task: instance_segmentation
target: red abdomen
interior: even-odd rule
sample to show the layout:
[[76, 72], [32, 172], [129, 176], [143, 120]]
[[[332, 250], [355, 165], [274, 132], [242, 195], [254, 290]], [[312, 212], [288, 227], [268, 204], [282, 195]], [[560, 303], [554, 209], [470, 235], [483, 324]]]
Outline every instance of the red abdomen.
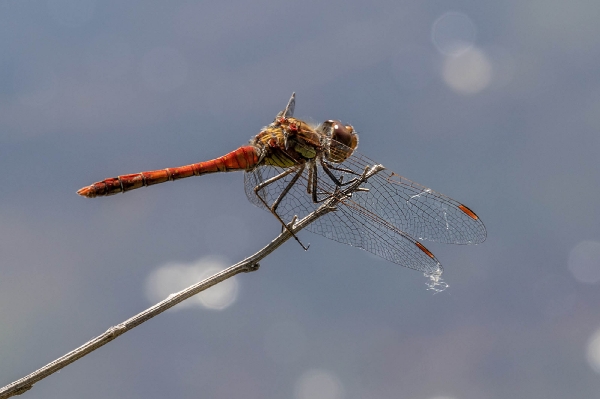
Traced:
[[235, 171], [242, 170], [250, 170], [258, 163], [259, 157], [256, 147], [250, 145], [239, 148], [221, 157], [207, 161], [179, 167], [144, 172], [120, 176], [103, 180], [81, 189], [76, 193], [89, 198], [93, 198], [99, 196], [106, 196], [128, 191], [142, 187], [193, 176], [197, 176], [210, 173]]

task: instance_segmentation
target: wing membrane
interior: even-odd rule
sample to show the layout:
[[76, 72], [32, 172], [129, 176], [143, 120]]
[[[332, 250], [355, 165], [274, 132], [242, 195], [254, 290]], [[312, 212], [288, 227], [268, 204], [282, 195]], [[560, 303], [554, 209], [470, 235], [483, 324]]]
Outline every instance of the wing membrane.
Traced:
[[[411, 237], [358, 204], [356, 198], [366, 193], [357, 191], [351, 198], [343, 200], [336, 211], [325, 215], [306, 227], [310, 231], [336, 241], [363, 249], [397, 264], [423, 272], [429, 275], [441, 275], [442, 268], [438, 260]], [[307, 191], [309, 170], [305, 168], [296, 184], [292, 186], [276, 211], [284, 221], [289, 221], [296, 215], [301, 218], [317, 209], [322, 204], [313, 202]], [[282, 173], [286, 169], [270, 166], [261, 166], [246, 174], [245, 179], [246, 193], [250, 201], [260, 207], [265, 208], [263, 202], [256, 196], [254, 189], [259, 183]], [[272, 204], [293, 179], [295, 174], [291, 173], [257, 192], [268, 204]], [[332, 192], [335, 186], [328, 177], [321, 174], [322, 170], [318, 169], [318, 198], [324, 199]]]

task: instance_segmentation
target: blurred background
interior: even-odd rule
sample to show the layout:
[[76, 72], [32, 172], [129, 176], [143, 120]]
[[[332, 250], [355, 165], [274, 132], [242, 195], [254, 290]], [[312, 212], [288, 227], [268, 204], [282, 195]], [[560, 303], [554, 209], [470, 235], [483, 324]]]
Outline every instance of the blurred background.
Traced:
[[479, 246], [426, 245], [443, 262], [448, 289], [438, 294], [427, 290], [425, 276], [308, 232], [299, 233], [309, 252], [290, 241], [262, 262], [259, 272], [241, 275], [150, 321], [34, 386], [26, 398], [257, 398], [334, 399], [371, 398], [446, 399], [600, 397], [600, 185], [598, 161], [600, 150], [600, 2], [590, 0], [428, 1], [187, 1], [5, 0], [0, 3], [0, 373], [0, 386], [22, 377], [180, 289], [259, 250], [281, 231], [275, 218], [246, 201], [242, 173], [211, 175], [160, 185], [113, 197], [88, 200], [75, 195], [77, 189], [107, 177], [192, 163], [217, 157], [246, 143], [284, 107], [292, 91], [297, 93], [296, 116], [319, 121], [335, 118], [354, 125], [361, 137], [359, 151], [398, 173], [468, 205], [481, 216], [488, 230], [488, 240]]

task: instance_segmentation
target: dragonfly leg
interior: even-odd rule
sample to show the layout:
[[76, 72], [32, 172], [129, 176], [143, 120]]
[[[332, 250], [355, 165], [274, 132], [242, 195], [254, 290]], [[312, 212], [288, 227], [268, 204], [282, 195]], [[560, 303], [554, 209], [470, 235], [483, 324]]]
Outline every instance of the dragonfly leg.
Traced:
[[293, 168], [289, 168], [289, 169], [285, 171], [280, 174], [266, 180], [257, 185], [254, 189], [256, 195], [258, 196], [258, 191], [265, 187], [282, 178], [296, 171]]
[[308, 170], [307, 192], [308, 194], [312, 194], [313, 190], [313, 182], [312, 184], [314, 177], [314, 169], [311, 164], [311, 166]]
[[322, 159], [321, 161], [321, 165], [326, 173], [335, 184], [338, 187], [342, 185], [342, 182], [335, 177], [331, 171], [328, 165]]
[[313, 159], [309, 165], [308, 177], [307, 188], [307, 193], [311, 195], [314, 203], [318, 203], [317, 192], [317, 171], [316, 164]]
[[[308, 171], [307, 192], [309, 194], [311, 194], [313, 202], [316, 203], [323, 202], [318, 200], [318, 170], [315, 161], [311, 160]], [[329, 193], [323, 192], [319, 194], [325, 194], [329, 199]], [[333, 177], [335, 185], [337, 185], [337, 179]]]
[[[307, 192], [312, 195], [312, 199], [313, 203], [320, 203], [330, 198], [334, 194], [329, 192], [325, 192], [319, 193], [325, 195], [324, 199], [318, 200], [318, 171], [317, 166], [314, 160], [309, 165], [308, 181], [307, 186]], [[326, 163], [323, 159], [320, 159], [321, 166], [333, 183], [334, 183], [336, 190], [355, 181], [356, 181], [356, 177], [348, 182], [343, 183], [343, 176], [341, 176], [339, 180], [330, 170], [330, 165]], [[356, 174], [355, 171], [351, 173]]]
[[305, 165], [304, 163], [301, 168], [298, 170], [296, 174], [280, 194], [276, 200], [275, 200], [271, 206], [272, 211], [276, 211], [277, 208], [285, 196], [300, 177], [304, 171]]
[[325, 165], [330, 169], [336, 170], [355, 175], [356, 176], [361, 176], [361, 173], [358, 173], [352, 170], [347, 168], [343, 168], [329, 163], [322, 159], [321, 158], [321, 163]]
[[[294, 169], [292, 168], [285, 171], [278, 175], [266, 180], [255, 187], [254, 192], [259, 199], [265, 206], [277, 219], [282, 225], [282, 229], [286, 229], [291, 234], [304, 250], [308, 250], [308, 247], [303, 245], [299, 239], [291, 229], [291, 225], [286, 224], [281, 218], [276, 211], [278, 206], [282, 200], [299, 178], [304, 170], [306, 164], [302, 164], [299, 169]], [[258, 193], [260, 190], [288, 175], [296, 171], [296, 174], [280, 194], [273, 204], [269, 205]]]
[[[321, 203], [332, 197], [336, 197], [343, 187], [352, 184], [364, 178], [365, 173], [362, 175], [351, 170], [334, 166], [326, 162], [322, 159], [320, 159], [321, 166], [331, 180], [335, 184], [334, 192], [320, 192], [326, 197], [320, 200], [319, 200], [316, 193], [317, 189], [317, 171], [316, 164], [314, 164], [314, 171], [312, 172], [313, 198], [313, 203]], [[344, 183], [344, 174], [338, 179], [330, 169], [338, 170], [358, 176]], [[358, 188], [354, 191], [369, 191], [365, 188]], [[348, 196], [352, 196], [351, 192]], [[310, 180], [308, 184], [311, 184]], [[309, 188], [309, 193], [311, 192]]]
[[[318, 193], [318, 171], [316, 163], [315, 164], [314, 160], [310, 166], [310, 171], [309, 175], [313, 177], [309, 180], [307, 189], [308, 193], [312, 194], [312, 199], [313, 203], [320, 203], [325, 201], [331, 198], [335, 194], [330, 192], [322, 192]], [[335, 185], [335, 190], [338, 191], [340, 187], [348, 183], [342, 183], [342, 179], [338, 180], [331, 172], [326, 169], [325, 165], [322, 165], [327, 174], [331, 178]], [[318, 198], [318, 194], [326, 195], [323, 199], [319, 200]]]
[[343, 184], [342, 179], [338, 180], [331, 171], [331, 169], [340, 171], [352, 174], [357, 176], [361, 175], [349, 169], [337, 167], [333, 165], [329, 164], [322, 159], [321, 160], [321, 165], [323, 169], [336, 185], [337, 186], [344, 186], [352, 183], [357, 180], [354, 178]]

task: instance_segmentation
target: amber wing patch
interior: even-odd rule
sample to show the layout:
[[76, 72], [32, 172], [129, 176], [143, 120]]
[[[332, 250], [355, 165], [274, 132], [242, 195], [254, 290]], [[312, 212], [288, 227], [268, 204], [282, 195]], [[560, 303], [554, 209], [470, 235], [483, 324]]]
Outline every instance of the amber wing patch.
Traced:
[[472, 219], [477, 220], [479, 219], [477, 215], [474, 212], [464, 205], [461, 204], [457, 207], [461, 210], [467, 215], [472, 218]]
[[415, 243], [419, 248], [420, 249], [427, 255], [431, 258], [434, 259], [434, 255], [423, 245], [419, 242], [415, 242]]

